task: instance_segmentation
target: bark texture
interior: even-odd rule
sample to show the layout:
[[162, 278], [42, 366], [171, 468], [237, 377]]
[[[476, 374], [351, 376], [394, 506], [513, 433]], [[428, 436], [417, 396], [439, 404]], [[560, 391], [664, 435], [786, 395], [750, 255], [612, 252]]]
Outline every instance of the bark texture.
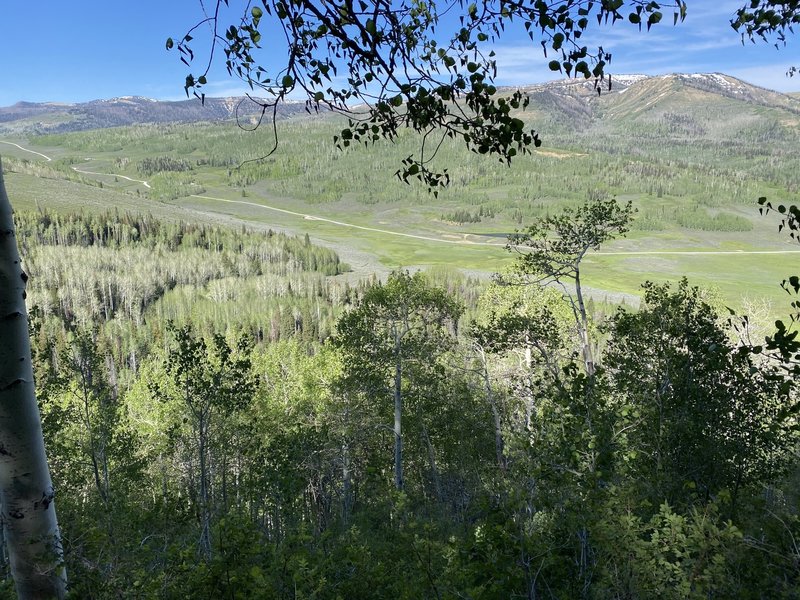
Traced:
[[64, 598], [66, 579], [62, 563], [62, 551], [54, 504], [54, 492], [46, 459], [40, 417], [35, 395], [25, 297], [27, 276], [22, 269], [17, 246], [11, 206], [5, 188], [0, 164], [0, 502], [2, 506], [11, 569], [19, 599]]

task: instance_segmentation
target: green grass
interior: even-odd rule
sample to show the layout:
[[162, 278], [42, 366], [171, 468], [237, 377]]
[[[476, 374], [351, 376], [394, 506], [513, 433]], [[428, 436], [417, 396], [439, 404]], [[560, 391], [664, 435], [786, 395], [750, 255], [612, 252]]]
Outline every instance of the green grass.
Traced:
[[649, 280], [658, 282], [671, 281], [685, 275], [692, 284], [716, 290], [727, 304], [738, 310], [746, 299], [764, 298], [770, 301], [776, 314], [784, 312], [788, 306], [789, 297], [779, 286], [780, 281], [797, 270], [797, 255], [728, 255], [606, 256], [595, 254], [587, 257], [584, 267], [587, 282], [593, 287], [605, 290], [633, 293], [639, 293], [642, 281]]
[[[510, 255], [503, 249], [501, 235], [494, 239], [495, 246], [473, 246], [422, 240], [351, 228], [242, 204], [229, 204], [192, 197], [169, 202], [160, 202], [126, 193], [60, 180], [53, 180], [9, 173], [6, 177], [7, 188], [16, 208], [21, 210], [45, 206], [58, 212], [91, 211], [102, 212], [110, 207], [125, 211], [143, 211], [162, 218], [213, 223], [245, 223], [295, 232], [306, 231], [317, 241], [345, 244], [358, 251], [372, 254], [387, 268], [444, 265], [471, 271], [489, 273], [501, 270], [511, 261]], [[588, 256], [584, 265], [585, 283], [598, 291], [593, 294], [601, 301], [605, 291], [638, 295], [641, 283], [648, 279], [658, 281], [673, 280], [684, 275], [694, 284], [716, 288], [727, 302], [738, 307], [745, 297], [764, 297], [769, 299], [779, 314], [785, 304], [787, 296], [777, 284], [797, 267], [797, 255], [758, 255], [740, 254], [718, 255], [604, 255], [595, 253]], [[663, 231], [651, 236], [636, 231], [627, 239], [608, 244], [607, 251], [672, 250], [694, 251], [717, 250], [792, 249], [776, 235], [771, 235], [772, 225], [762, 219], [758, 232], [767, 236], [769, 243], [758, 245], [725, 233]], [[353, 222], [373, 225], [367, 213], [347, 215]], [[297, 204], [289, 201], [270, 201], [276, 205], [299, 212]], [[239, 198], [227, 192], [230, 200], [259, 203], [258, 197]], [[386, 224], [376, 223], [388, 229], [401, 230], [385, 215]]]
[[[254, 197], [238, 198], [228, 193], [226, 198], [237, 203], [224, 203], [197, 197], [182, 198], [173, 202], [178, 206], [206, 214], [220, 215], [294, 231], [307, 232], [315, 239], [346, 244], [357, 250], [374, 254], [383, 265], [390, 268], [419, 266], [448, 265], [464, 269], [493, 272], [501, 269], [510, 259], [499, 239], [497, 246], [489, 247], [456, 244], [443, 238], [437, 241], [423, 240], [329, 223], [325, 221], [288, 214], [239, 202], [260, 204], [259, 199]], [[406, 228], [396, 228], [393, 222], [372, 222], [365, 215], [347, 214], [348, 222], [365, 227], [383, 228], [389, 231], [404, 232]], [[316, 207], [300, 207], [291, 202], [270, 200], [270, 205], [297, 212], [304, 208], [311, 210]], [[329, 211], [315, 211], [335, 220], [336, 214]]]
[[[754, 200], [764, 194], [777, 201], [793, 198], [794, 170], [785, 158], [796, 153], [797, 135], [774, 130], [771, 110], [755, 109], [727, 138], [715, 128], [713, 136], [696, 139], [665, 137], [657, 115], [651, 128], [634, 127], [627, 121], [603, 125], [607, 132], [563, 132], [539, 153], [519, 158], [511, 168], [471, 154], [453, 142], [443, 145], [438, 164], [449, 169], [453, 184], [436, 198], [417, 185], [403, 185], [393, 175], [402, 157], [414, 151], [419, 140], [405, 133], [394, 147], [383, 143], [368, 149], [335, 150], [330, 143], [339, 126], [332, 119], [287, 121], [280, 124], [281, 146], [273, 157], [236, 168], [242, 161], [259, 156], [270, 143], [270, 132], [245, 133], [227, 124], [145, 126], [94, 131], [13, 141], [63, 160], [60, 169], [69, 174], [70, 162], [80, 169], [109, 174], [90, 177], [103, 182], [104, 189], [63, 181], [11, 174], [7, 178], [13, 201], [21, 206], [45, 205], [56, 210], [95, 210], [117, 205], [122, 210], [142, 210], [167, 218], [234, 224], [249, 223], [309, 235], [341, 252], [346, 248], [371, 259], [361, 262], [360, 270], [442, 265], [488, 274], [502, 269], [512, 260], [503, 247], [506, 235], [537, 217], [597, 195], [634, 201], [640, 214], [628, 238], [608, 244], [603, 251], [745, 251], [793, 249], [776, 230], [776, 220], [759, 216]], [[593, 289], [637, 294], [642, 281], [676, 279], [686, 274], [697, 285], [716, 287], [728, 302], [738, 306], [745, 297], [762, 294], [780, 307], [786, 300], [778, 282], [797, 269], [798, 255], [592, 255], [586, 261], [586, 281]], [[166, 172], [146, 177], [135, 168], [146, 157], [167, 157], [188, 162], [192, 169], [179, 173]], [[441, 218], [460, 209], [476, 214], [481, 208], [496, 216], [460, 226]], [[238, 203], [216, 201], [184, 195], [200, 188], [204, 194]], [[151, 180], [151, 190], [112, 175]], [[10, 146], [1, 150], [21, 159], [37, 159]], [[340, 225], [302, 215], [343, 222], [357, 227]], [[774, 143], [763, 145], [760, 139], [776, 135]], [[711, 114], [697, 116], [707, 126]]]
[[110, 209], [124, 211], [149, 213], [159, 217], [177, 220], [196, 219], [198, 216], [165, 203], [152, 200], [147, 197], [112, 189], [86, 185], [61, 179], [48, 179], [25, 174], [12, 173], [4, 173], [5, 184], [13, 207], [17, 210], [31, 210], [41, 207], [64, 214], [75, 212], [104, 212]]

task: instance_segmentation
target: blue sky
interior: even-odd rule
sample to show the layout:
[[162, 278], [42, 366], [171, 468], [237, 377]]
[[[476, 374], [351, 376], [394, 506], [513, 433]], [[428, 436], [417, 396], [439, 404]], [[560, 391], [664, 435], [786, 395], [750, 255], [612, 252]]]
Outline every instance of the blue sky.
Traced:
[[[184, 98], [182, 84], [188, 70], [180, 63], [176, 52], [166, 53], [164, 43], [168, 36], [179, 37], [204, 15], [199, 0], [3, 0], [0, 9], [0, 70], [3, 80], [0, 90], [0, 107], [22, 100], [74, 102], [128, 95], [139, 95], [162, 99]], [[673, 28], [670, 14], [648, 33], [624, 23], [594, 31], [585, 42], [591, 47], [600, 44], [614, 55], [609, 71], [616, 73], [725, 72], [761, 86], [782, 91], [800, 91], [800, 75], [790, 79], [784, 75], [791, 64], [800, 65], [800, 36], [779, 51], [769, 44], [743, 44], [728, 24], [731, 14], [747, 0], [688, 0], [689, 12], [685, 22]], [[519, 85], [554, 79], [538, 44], [533, 44], [519, 32], [512, 32], [495, 47], [499, 67], [498, 84]], [[219, 71], [206, 89], [207, 95], [231, 95], [243, 92], [244, 87]], [[231, 4], [243, 5], [242, 0], [231, 0]]]

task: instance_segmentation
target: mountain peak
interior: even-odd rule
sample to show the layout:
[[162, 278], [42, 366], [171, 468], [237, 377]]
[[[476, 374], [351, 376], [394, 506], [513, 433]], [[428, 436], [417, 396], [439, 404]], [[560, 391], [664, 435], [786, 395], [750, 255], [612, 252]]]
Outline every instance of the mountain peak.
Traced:
[[[797, 96], [783, 94], [753, 85], [725, 73], [675, 73], [666, 75], [652, 76], [640, 74], [614, 74], [598, 88], [593, 79], [570, 78], [518, 87], [531, 98], [529, 119], [553, 119], [560, 127], [580, 127], [597, 118], [637, 119], [647, 114], [687, 113], [698, 110], [707, 111], [707, 107], [722, 102], [742, 103], [737, 111], [747, 110], [747, 105], [778, 108], [794, 115], [800, 114], [800, 102]], [[204, 104], [197, 100], [161, 101], [141, 96], [130, 95], [76, 104], [20, 102], [10, 107], [0, 108], [0, 134], [27, 134], [52, 133], [149, 123], [219, 121], [237, 118], [248, 118], [261, 114], [261, 106], [245, 97], [206, 97]], [[305, 114], [305, 105], [301, 100], [282, 103], [277, 114], [280, 118]]]

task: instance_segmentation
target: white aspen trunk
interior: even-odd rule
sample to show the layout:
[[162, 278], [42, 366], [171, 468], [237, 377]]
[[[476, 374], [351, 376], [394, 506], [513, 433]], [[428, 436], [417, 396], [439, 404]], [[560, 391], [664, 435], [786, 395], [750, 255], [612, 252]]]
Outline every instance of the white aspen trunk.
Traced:
[[441, 503], [443, 499], [441, 480], [435, 458], [435, 451], [431, 442], [426, 426], [423, 425], [422, 430], [422, 437], [428, 453], [429, 467], [431, 471], [431, 475], [434, 485], [434, 489], [437, 501]]
[[341, 446], [342, 458], [342, 481], [343, 485], [342, 504], [342, 521], [345, 526], [349, 524], [350, 514], [352, 506], [352, 485], [350, 467], [349, 445], [345, 442]]
[[495, 443], [496, 457], [498, 466], [505, 471], [506, 465], [506, 461], [504, 451], [504, 441], [502, 431], [501, 417], [495, 400], [492, 388], [487, 357], [483, 348], [478, 345], [477, 350], [481, 360], [482, 372], [486, 397], [491, 409], [493, 420], [495, 439]]
[[67, 579], [63, 567], [63, 555], [53, 499], [54, 492], [46, 459], [40, 417], [35, 394], [25, 298], [26, 276], [22, 270], [17, 247], [11, 206], [5, 190], [0, 164], [0, 501], [2, 505], [11, 570], [19, 599], [64, 598]]
[[583, 357], [587, 374], [591, 379], [595, 373], [595, 369], [588, 329], [588, 317], [586, 311], [582, 291], [579, 271], [576, 267], [575, 276], [575, 281], [576, 293], [580, 314], [581, 321], [579, 325], [581, 338]]
[[401, 393], [402, 377], [402, 373], [400, 361], [400, 357], [397, 355], [395, 368], [394, 389], [394, 424], [395, 446], [394, 466], [395, 476], [395, 487], [398, 491], [402, 491], [404, 486], [403, 475], [402, 452], [402, 397]]
[[206, 561], [211, 559], [210, 507], [209, 502], [208, 479], [206, 455], [207, 449], [207, 433], [208, 429], [207, 420], [207, 416], [201, 413], [199, 423], [199, 461], [201, 524], [200, 550]]

